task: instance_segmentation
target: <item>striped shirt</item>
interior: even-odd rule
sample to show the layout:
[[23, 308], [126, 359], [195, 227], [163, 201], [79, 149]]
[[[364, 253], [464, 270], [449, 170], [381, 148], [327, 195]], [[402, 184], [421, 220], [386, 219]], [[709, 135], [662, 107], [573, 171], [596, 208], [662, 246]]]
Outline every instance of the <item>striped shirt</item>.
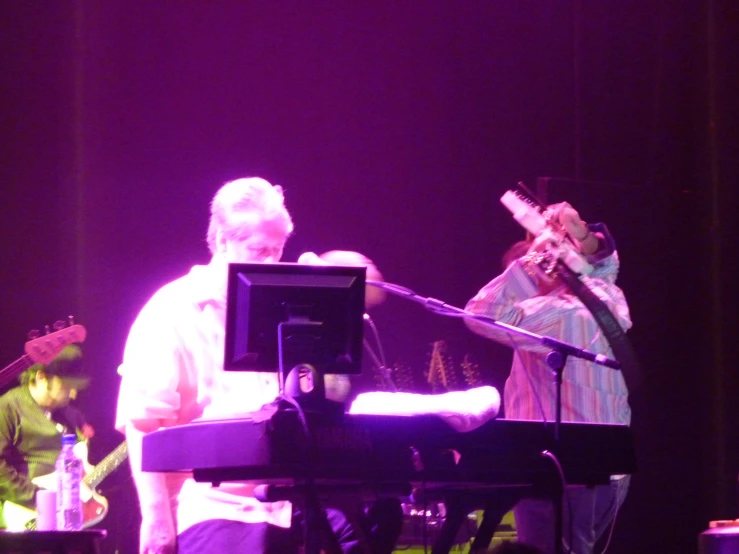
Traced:
[[[478, 294], [467, 304], [467, 310], [540, 335], [551, 337], [584, 349], [613, 358], [613, 353], [606, 338], [592, 315], [579, 299], [563, 286], [545, 295], [541, 295], [533, 279], [526, 273], [520, 260], [515, 260], [504, 272], [482, 288]], [[478, 333], [514, 348], [511, 372], [506, 382], [504, 396], [505, 418], [554, 421], [556, 411], [556, 391], [553, 373], [545, 358], [550, 349], [536, 342], [497, 328], [493, 329], [473, 321], [468, 321], [470, 328]], [[622, 372], [569, 356], [563, 374], [562, 397], [562, 421], [630, 424], [631, 411], [628, 402], [628, 393]], [[608, 307], [625, 330], [631, 327], [629, 311], [623, 292], [615, 283], [619, 267], [618, 254], [613, 250], [605, 258], [588, 260], [594, 267], [594, 271], [581, 279]]]

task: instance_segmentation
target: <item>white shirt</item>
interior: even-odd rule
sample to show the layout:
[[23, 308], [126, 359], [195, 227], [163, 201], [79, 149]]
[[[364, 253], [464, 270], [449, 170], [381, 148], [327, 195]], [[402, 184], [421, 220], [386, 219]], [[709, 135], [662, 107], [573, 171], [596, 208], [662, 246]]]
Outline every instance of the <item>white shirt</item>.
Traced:
[[[211, 419], [232, 418], [259, 408], [275, 399], [278, 393], [277, 374], [246, 372], [225, 372], [223, 368], [225, 317], [226, 273], [212, 261], [209, 266], [194, 266], [187, 275], [168, 284], [157, 291], [137, 316], [126, 343], [123, 362], [118, 370], [122, 376], [115, 427], [121, 431], [128, 422], [157, 420], [160, 427], [187, 424], [198, 418]], [[244, 483], [227, 483], [216, 489], [208, 483], [196, 483], [192, 478], [182, 479], [170, 478], [170, 496], [176, 498], [178, 535], [196, 523], [213, 519], [224, 519], [254, 523], [266, 522], [283, 527], [290, 527], [291, 507], [288, 502], [263, 503], [253, 498], [253, 487]]]

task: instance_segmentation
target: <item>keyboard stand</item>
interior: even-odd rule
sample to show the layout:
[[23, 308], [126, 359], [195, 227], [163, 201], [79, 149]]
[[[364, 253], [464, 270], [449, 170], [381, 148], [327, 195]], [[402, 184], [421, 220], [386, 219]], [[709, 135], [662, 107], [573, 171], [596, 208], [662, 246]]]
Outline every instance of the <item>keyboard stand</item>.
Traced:
[[515, 486], [511, 487], [504, 487], [485, 493], [483, 497], [473, 492], [472, 493], [456, 492], [452, 495], [448, 495], [445, 500], [447, 514], [437, 539], [432, 548], [431, 554], [448, 554], [452, 548], [461, 525], [465, 522], [469, 514], [476, 509], [483, 508], [483, 518], [471, 545], [470, 552], [486, 551], [501, 520], [526, 493], [531, 488]]
[[285, 485], [262, 485], [255, 488], [254, 494], [257, 499], [264, 502], [289, 501], [294, 504], [301, 507], [303, 522], [305, 549], [306, 554], [320, 554], [322, 549], [328, 554], [343, 554], [326, 516], [325, 510], [321, 507], [319, 499], [319, 488], [313, 483], [307, 483], [293, 486]]

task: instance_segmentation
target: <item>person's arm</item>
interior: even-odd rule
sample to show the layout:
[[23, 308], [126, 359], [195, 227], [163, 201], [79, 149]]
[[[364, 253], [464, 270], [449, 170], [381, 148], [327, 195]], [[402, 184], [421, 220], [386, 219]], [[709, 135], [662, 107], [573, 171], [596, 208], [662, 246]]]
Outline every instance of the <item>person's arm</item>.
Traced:
[[[538, 334], [555, 333], [555, 327], [561, 323], [560, 317], [552, 317], [550, 297], [538, 296], [539, 291], [536, 276], [521, 258], [511, 263], [506, 270], [483, 287], [466, 305], [466, 311], [492, 319], [500, 323], [522, 328]], [[474, 332], [508, 345], [514, 335], [498, 327], [491, 327], [472, 319], [465, 319], [466, 324]], [[533, 341], [526, 341], [530, 347], [534, 346]]]
[[166, 474], [143, 472], [141, 468], [143, 436], [160, 428], [172, 425], [177, 421], [180, 402], [178, 353], [180, 346], [171, 318], [167, 305], [153, 300], [143, 309], [133, 326], [126, 343], [123, 362], [119, 369], [122, 379], [119, 393], [115, 427], [126, 435], [131, 470], [139, 500], [142, 521], [140, 533], [140, 554], [173, 554], [176, 550], [176, 515], [173, 508], [173, 501], [177, 491], [169, 487]]
[[[323, 253], [319, 256], [312, 252], [306, 252], [299, 257], [297, 263], [301, 264], [314, 265], [362, 266], [366, 267], [366, 279], [369, 281], [385, 281], [379, 270], [375, 265], [373, 261], [358, 252], [334, 250]], [[380, 288], [368, 285], [365, 291], [365, 309], [368, 309], [381, 303], [386, 299], [386, 292]]]
[[560, 224], [574, 241], [580, 251], [584, 256], [589, 257], [594, 255], [605, 246], [605, 238], [602, 232], [594, 230], [581, 219], [578, 212], [567, 202], [563, 202], [549, 207], [547, 211], [551, 213], [553, 218]]
[[12, 502], [35, 510], [35, 494], [38, 489], [26, 476], [18, 472], [8, 461], [14, 448], [13, 438], [15, 434], [16, 426], [17, 407], [8, 402], [3, 402], [0, 406], [0, 500]]
[[[499, 276], [486, 285], [467, 303], [466, 310], [472, 313], [486, 316], [499, 322], [514, 326], [544, 336], [558, 337], [562, 335], [562, 327], [575, 318], [592, 316], [580, 300], [571, 294], [538, 295], [534, 279], [525, 269], [525, 262], [516, 260]], [[631, 327], [628, 305], [620, 288], [614, 284], [601, 279], [583, 277], [584, 282], [606, 305], [625, 330]], [[509, 346], [545, 353], [551, 350], [532, 339], [527, 339], [497, 327], [491, 327], [467, 318], [466, 323], [470, 329], [476, 333]]]
[[580, 277], [587, 286], [609, 309], [618, 320], [623, 329], [629, 329], [632, 324], [626, 300], [620, 288], [615, 284], [620, 264], [614, 239], [605, 224], [601, 223], [587, 224], [581, 219], [577, 211], [566, 202], [550, 207], [558, 221], [573, 239], [582, 253], [593, 266], [593, 272], [589, 275], [584, 275]]
[[158, 428], [158, 422], [150, 421], [129, 422], [125, 428], [125, 432], [132, 475], [138, 495], [142, 520], [140, 532], [140, 554], [174, 554], [176, 550], [176, 519], [172, 504], [171, 494], [168, 487], [165, 474], [141, 471], [142, 455], [142, 440], [144, 435]]
[[[533, 265], [528, 256], [524, 256], [509, 265], [504, 272], [486, 285], [467, 303], [466, 310], [477, 314], [545, 336], [557, 336], [569, 313], [586, 309], [578, 299], [556, 295], [539, 295], [543, 276], [541, 271]], [[594, 266], [593, 275], [581, 277], [584, 283], [603, 301], [617, 318], [624, 329], [628, 329], [631, 325], [628, 307], [622, 291], [615, 284], [619, 264], [614, 242], [606, 227], [600, 224], [587, 225], [581, 220], [577, 211], [568, 204], [562, 203], [551, 207], [553, 215], [575, 241], [581, 251]], [[498, 328], [486, 326], [473, 320], [466, 320], [467, 325], [476, 333], [510, 345], [514, 339], [520, 348], [544, 351], [548, 350], [532, 340], [517, 340], [517, 336]], [[545, 238], [535, 239], [530, 250], [546, 249]]]

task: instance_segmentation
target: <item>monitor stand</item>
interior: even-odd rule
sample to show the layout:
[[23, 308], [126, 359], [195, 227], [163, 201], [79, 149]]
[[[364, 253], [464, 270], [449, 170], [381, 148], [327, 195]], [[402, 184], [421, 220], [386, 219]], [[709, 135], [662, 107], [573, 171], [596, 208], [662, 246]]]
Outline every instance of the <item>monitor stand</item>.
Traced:
[[[279, 375], [279, 395], [277, 401], [277, 410], [294, 411], [304, 427], [308, 451], [305, 462], [308, 468], [312, 465], [315, 445], [306, 414], [318, 414], [323, 418], [339, 418], [344, 416], [345, 404], [327, 399], [325, 395], [325, 385], [323, 375], [313, 365], [306, 363], [299, 363], [293, 366], [286, 375], [285, 362], [290, 359], [289, 365], [302, 358], [309, 359], [313, 344], [320, 339], [320, 323], [294, 316], [278, 325]], [[318, 488], [310, 470], [307, 478], [295, 486], [285, 487], [283, 492], [297, 500], [303, 511], [305, 547], [306, 554], [320, 554], [324, 546], [328, 554], [341, 554], [339, 545], [327, 519], [325, 511], [320, 504]]]
[[290, 411], [298, 409], [295, 407], [296, 402], [305, 413], [318, 414], [330, 417], [340, 417], [345, 413], [346, 407], [344, 403], [326, 398], [324, 376], [310, 364], [300, 364], [293, 367], [287, 375], [284, 382], [284, 389], [280, 391], [278, 408]]

